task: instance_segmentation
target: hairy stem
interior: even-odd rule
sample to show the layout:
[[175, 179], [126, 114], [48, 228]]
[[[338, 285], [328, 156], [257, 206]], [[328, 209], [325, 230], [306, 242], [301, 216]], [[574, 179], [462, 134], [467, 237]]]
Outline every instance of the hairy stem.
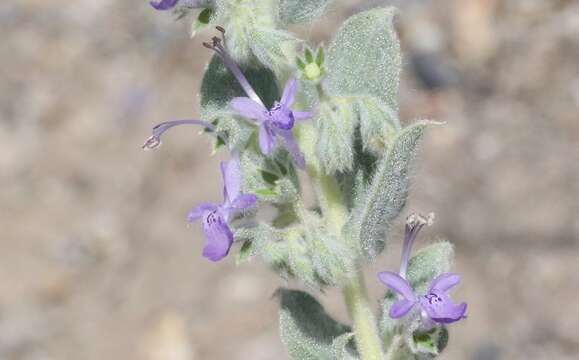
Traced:
[[377, 328], [375, 319], [368, 301], [368, 296], [361, 271], [356, 278], [351, 280], [349, 284], [343, 288], [343, 293], [350, 317], [352, 320], [357, 348], [362, 360], [382, 360], [383, 356], [381, 342], [377, 332]]
[[402, 347], [403, 343], [403, 339], [401, 335], [396, 335], [392, 340], [389, 347], [387, 352], [384, 358], [386, 360], [395, 360], [399, 359], [399, 351]]

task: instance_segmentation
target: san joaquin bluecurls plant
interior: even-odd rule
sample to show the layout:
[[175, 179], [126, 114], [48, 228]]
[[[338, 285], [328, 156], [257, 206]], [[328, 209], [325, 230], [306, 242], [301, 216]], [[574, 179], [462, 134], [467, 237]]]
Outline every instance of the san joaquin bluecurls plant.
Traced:
[[[187, 221], [200, 219], [206, 240], [202, 255], [215, 262], [225, 258], [235, 244], [239, 244], [238, 263], [260, 258], [284, 279], [295, 278], [312, 291], [333, 287], [341, 288], [352, 323], [351, 327], [334, 320], [313, 295], [301, 290], [279, 289], [281, 337], [293, 359], [398, 359], [433, 358], [439, 355], [448, 342], [448, 325], [466, 317], [466, 303], [456, 304], [449, 299], [448, 290], [459, 282], [459, 276], [449, 272], [455, 254], [449, 242], [438, 242], [421, 249], [411, 258], [411, 247], [418, 233], [429, 221], [415, 214], [408, 218], [400, 272], [380, 272], [378, 277], [389, 289], [382, 300], [379, 319], [374, 316], [362, 274], [365, 266], [385, 250], [395, 221], [406, 204], [412, 160], [426, 128], [438, 123], [421, 121], [402, 127], [398, 118], [397, 94], [401, 61], [400, 47], [393, 23], [396, 12], [393, 8], [376, 8], [354, 15], [343, 24], [328, 47], [320, 45], [314, 50], [287, 30], [288, 25], [315, 20], [329, 4], [330, 0], [214, 0], [200, 1], [158, 0], [150, 3], [156, 10], [172, 10], [181, 18], [199, 11], [191, 26], [194, 34], [211, 24], [222, 34], [203, 45], [215, 52], [204, 74], [200, 94], [202, 120], [174, 120], [157, 125], [143, 147], [147, 149], [158, 148], [166, 131], [180, 125], [196, 125], [215, 138], [214, 149], [231, 152], [231, 159], [221, 164], [224, 186], [224, 203], [204, 203], [191, 210]], [[301, 180], [307, 176], [316, 196], [316, 204], [308, 208], [303, 201]], [[263, 221], [255, 210], [267, 204], [276, 211], [272, 221]]]

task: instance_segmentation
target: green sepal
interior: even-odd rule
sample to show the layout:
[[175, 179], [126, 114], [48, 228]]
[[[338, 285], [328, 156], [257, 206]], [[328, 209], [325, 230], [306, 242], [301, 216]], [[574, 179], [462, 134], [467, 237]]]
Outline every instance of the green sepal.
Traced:
[[319, 46], [317, 50], [316, 58], [315, 61], [317, 65], [321, 67], [323, 65], [325, 58], [324, 50], [323, 46]]
[[190, 31], [190, 36], [193, 38], [198, 32], [202, 30], [208, 26], [212, 19], [214, 14], [214, 10], [210, 8], [205, 8], [200, 12], [198, 16], [192, 23]]
[[297, 360], [335, 360], [333, 346], [334, 340], [344, 334], [352, 332], [349, 327], [338, 322], [328, 315], [321, 304], [312, 296], [303, 291], [280, 288], [277, 293], [280, 300], [280, 332], [282, 340], [285, 345], [291, 358]]
[[310, 48], [306, 48], [304, 53], [305, 59], [307, 63], [311, 63], [314, 62], [314, 59], [312, 51]]
[[331, 96], [374, 96], [380, 98], [391, 108], [397, 111], [397, 95], [401, 65], [401, 58], [399, 42], [394, 28], [393, 20], [397, 10], [391, 8], [377, 8], [354, 15], [343, 24], [329, 49], [326, 64], [327, 75], [326, 90]]

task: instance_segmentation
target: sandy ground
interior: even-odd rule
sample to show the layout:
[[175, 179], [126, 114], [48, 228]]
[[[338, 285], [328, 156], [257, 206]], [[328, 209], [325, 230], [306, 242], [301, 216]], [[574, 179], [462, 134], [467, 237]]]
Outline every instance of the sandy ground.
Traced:
[[[87, 1], [21, 0], [0, 5], [0, 63], [0, 359], [15, 360], [147, 359], [151, 360], [236, 359], [268, 360], [288, 358], [278, 338], [277, 305], [270, 296], [283, 282], [258, 263], [236, 267], [233, 258], [214, 265], [200, 257], [201, 237], [199, 226], [186, 227], [184, 215], [201, 200], [221, 198], [218, 163], [222, 155], [210, 157], [210, 143], [194, 131], [174, 131], [159, 151], [146, 153], [139, 148], [153, 124], [164, 120], [198, 116], [197, 88], [209, 53], [199, 44], [210, 35], [188, 40], [187, 24], [153, 12], [144, 1]], [[528, 0], [348, 1], [338, 1], [321, 22], [295, 30], [312, 42], [327, 42], [342, 19], [362, 9], [380, 4], [394, 4], [403, 9], [398, 23], [405, 48], [405, 71], [400, 96], [403, 119], [435, 118], [448, 124], [429, 133], [417, 162], [409, 210], [435, 211], [438, 222], [424, 233], [422, 244], [442, 236], [457, 244], [457, 269], [464, 278], [454, 297], [470, 303], [469, 319], [451, 327], [451, 344], [443, 359], [575, 359], [579, 353], [579, 216], [579, 2], [571, 0]], [[373, 279], [375, 271], [397, 267], [399, 246], [397, 242], [367, 273], [372, 294], [377, 299], [383, 290]], [[320, 298], [338, 318], [346, 320], [339, 292], [331, 291]], [[433, 72], [439, 75], [436, 90], [426, 88], [424, 80]]]

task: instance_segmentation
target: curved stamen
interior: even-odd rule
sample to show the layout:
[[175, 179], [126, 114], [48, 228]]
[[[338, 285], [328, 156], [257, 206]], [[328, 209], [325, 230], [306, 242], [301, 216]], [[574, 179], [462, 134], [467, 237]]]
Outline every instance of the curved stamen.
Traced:
[[222, 33], [222, 38], [214, 37], [212, 39], [212, 45], [204, 41], [203, 46], [212, 50], [221, 58], [224, 64], [231, 72], [235, 77], [249, 98], [265, 107], [261, 99], [257, 94], [235, 61], [232, 59], [227, 50], [225, 36], [225, 29], [219, 26], [215, 28]]
[[[145, 150], [152, 150], [158, 148], [162, 144], [161, 139], [162, 134], [171, 128], [176, 126], [183, 125], [199, 125], [210, 131], [216, 132], [216, 127], [213, 125], [207, 122], [199, 120], [175, 120], [161, 123], [153, 127], [153, 133], [145, 142], [142, 147]], [[216, 136], [220, 137], [225, 143], [226, 139], [220, 134], [216, 134]]]

